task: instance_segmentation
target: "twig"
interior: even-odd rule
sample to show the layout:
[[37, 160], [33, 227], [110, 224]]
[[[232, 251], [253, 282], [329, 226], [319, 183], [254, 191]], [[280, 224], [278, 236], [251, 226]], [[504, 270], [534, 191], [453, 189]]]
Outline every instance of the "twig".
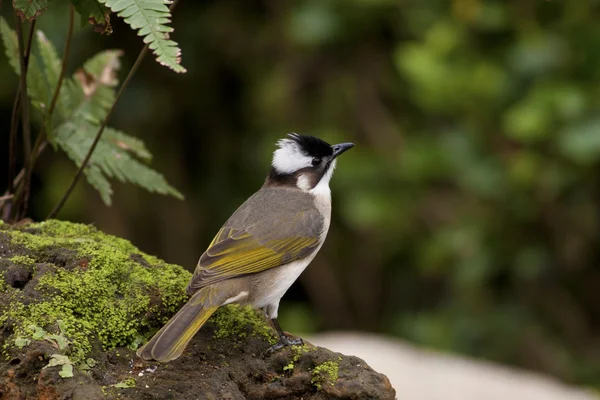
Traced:
[[[45, 219], [50, 219], [56, 216], [67, 200], [81, 177], [97, 145], [108, 122], [108, 120], [112, 114], [122, 94], [130, 82], [142, 61], [148, 50], [149, 46], [147, 43], [140, 52], [135, 62], [116, 95], [113, 103], [107, 114], [102, 122], [94, 140], [87, 154], [68, 188], [58, 203]], [[177, 3], [177, 0], [174, 0], [170, 8], [171, 12]]]
[[[13, 187], [19, 185], [19, 184], [25, 175], [25, 168], [23, 167], [14, 179], [13, 182]], [[37, 158], [44, 151], [48, 143], [49, 142], [45, 141], [39, 146], [36, 156]], [[3, 198], [9, 195], [9, 194], [7, 190], [1, 198], [0, 196], [0, 210], [1, 210], [5, 201]]]
[[0, 201], [4, 201], [12, 198], [14, 196], [12, 195], [3, 195], [5, 196], [0, 196]]
[[[27, 166], [26, 171], [27, 176], [25, 181], [29, 184], [38, 154], [39, 147], [46, 141], [47, 129], [46, 127], [51, 125], [53, 113], [55, 109], [65, 75], [67, 62], [69, 57], [74, 25], [75, 13], [75, 7], [71, 4], [70, 8], [68, 32], [67, 34], [60, 71], [55, 90], [45, 117], [45, 124], [43, 122], [35, 142], [30, 162]], [[30, 190], [29, 185], [25, 188], [23, 204], [23, 210], [22, 215], [24, 216], [26, 213], [29, 201]]]

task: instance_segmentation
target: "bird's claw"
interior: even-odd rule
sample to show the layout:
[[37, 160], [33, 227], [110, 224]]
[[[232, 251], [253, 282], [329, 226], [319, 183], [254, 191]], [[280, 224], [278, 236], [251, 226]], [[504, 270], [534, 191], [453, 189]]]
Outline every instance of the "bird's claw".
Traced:
[[264, 357], [269, 356], [281, 349], [288, 346], [301, 345], [305, 344], [301, 338], [293, 337], [285, 335], [282, 335], [277, 343], [266, 350], [263, 354]]

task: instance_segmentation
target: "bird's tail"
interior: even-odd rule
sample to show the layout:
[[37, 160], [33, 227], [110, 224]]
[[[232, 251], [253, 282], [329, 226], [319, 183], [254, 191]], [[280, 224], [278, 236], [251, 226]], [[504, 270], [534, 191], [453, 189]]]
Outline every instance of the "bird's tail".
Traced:
[[181, 356], [190, 341], [212, 314], [217, 310], [218, 306], [214, 306], [204, 307], [205, 302], [203, 298], [207, 295], [201, 291], [195, 294], [179, 311], [176, 315], [171, 318], [146, 344], [137, 351], [137, 355], [145, 360], [155, 360], [161, 362], [166, 362], [171, 361]]

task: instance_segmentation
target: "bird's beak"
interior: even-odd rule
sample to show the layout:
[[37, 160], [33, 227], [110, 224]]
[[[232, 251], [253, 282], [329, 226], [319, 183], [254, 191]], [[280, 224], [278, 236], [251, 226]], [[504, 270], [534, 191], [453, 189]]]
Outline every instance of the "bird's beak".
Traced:
[[331, 146], [333, 150], [333, 154], [332, 158], [334, 159], [336, 158], [341, 154], [355, 146], [355, 144], [351, 143], [342, 143]]

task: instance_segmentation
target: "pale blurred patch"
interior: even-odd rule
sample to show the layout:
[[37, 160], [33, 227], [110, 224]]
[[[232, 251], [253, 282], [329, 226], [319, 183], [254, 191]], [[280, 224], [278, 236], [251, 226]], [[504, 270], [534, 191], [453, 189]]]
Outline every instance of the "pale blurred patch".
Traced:
[[398, 399], [429, 400], [508, 400], [598, 400], [600, 397], [586, 390], [568, 385], [543, 375], [497, 365], [486, 361], [482, 361], [425, 350], [411, 345], [403, 341], [381, 335], [362, 333], [330, 332], [304, 338], [312, 343], [348, 355], [355, 355], [365, 360], [373, 369], [386, 375], [395, 389]]

